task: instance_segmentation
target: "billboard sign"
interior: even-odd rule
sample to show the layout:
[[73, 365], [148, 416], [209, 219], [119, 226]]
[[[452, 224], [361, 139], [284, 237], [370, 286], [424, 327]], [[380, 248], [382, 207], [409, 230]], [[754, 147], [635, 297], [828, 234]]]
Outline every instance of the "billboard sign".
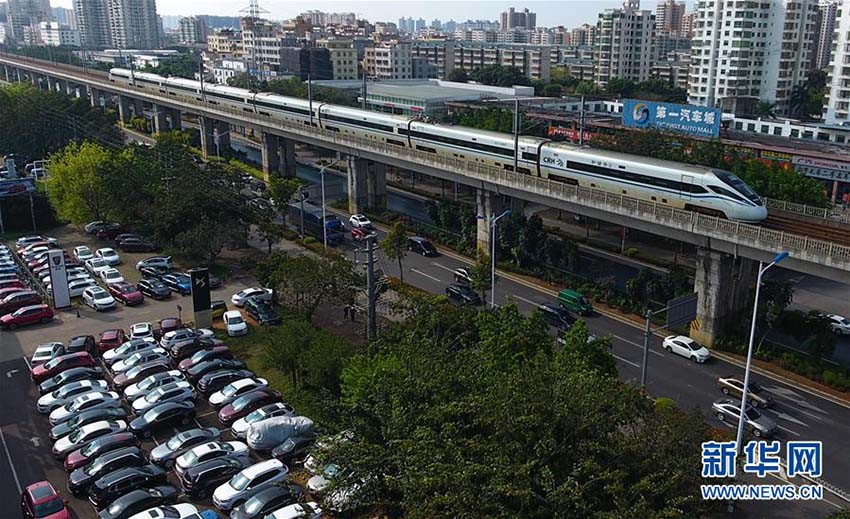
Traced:
[[27, 178], [21, 178], [9, 180], [0, 180], [0, 198], [8, 197], [31, 193], [35, 192], [35, 179], [31, 177]]
[[209, 282], [209, 274], [208, 269], [204, 268], [193, 269], [189, 272], [191, 280], [193, 304], [195, 311], [211, 310], [211, 300]]
[[850, 162], [845, 162], [819, 158], [815, 158], [795, 155], [792, 160], [795, 170], [808, 176], [826, 180], [836, 180], [844, 182], [850, 181]]
[[625, 127], [652, 129], [681, 133], [699, 137], [718, 137], [721, 123], [721, 111], [716, 108], [710, 108], [688, 105], [672, 104], [630, 99], [625, 99], [624, 103], [622, 120]]
[[54, 249], [48, 252], [48, 256], [50, 280], [53, 299], [53, 304], [54, 308], [65, 308], [71, 306], [71, 301], [65, 264], [64, 250]]

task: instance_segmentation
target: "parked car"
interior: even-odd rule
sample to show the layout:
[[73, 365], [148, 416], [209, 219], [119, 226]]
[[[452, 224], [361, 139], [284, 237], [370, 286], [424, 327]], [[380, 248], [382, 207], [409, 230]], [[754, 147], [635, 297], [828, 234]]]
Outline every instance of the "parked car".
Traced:
[[850, 319], [836, 314], [829, 314], [827, 318], [832, 331], [838, 335], [850, 335]]
[[117, 246], [122, 242], [129, 239], [141, 239], [141, 236], [135, 233], [123, 233], [123, 232], [116, 235], [113, 239], [114, 244]]
[[123, 329], [110, 329], [102, 332], [99, 337], [98, 346], [99, 351], [102, 353], [115, 348], [123, 344], [127, 338]]
[[108, 392], [108, 385], [104, 380], [98, 379], [93, 380], [82, 380], [69, 383], [57, 389], [52, 392], [41, 396], [37, 401], [37, 409], [40, 414], [48, 414], [55, 409], [64, 405], [79, 396], [88, 393], [99, 393]]
[[102, 369], [99, 367], [77, 367], [67, 369], [48, 379], [40, 383], [39, 388], [40, 394], [46, 394], [55, 390], [68, 383], [81, 380], [97, 379], [102, 378]]
[[151, 375], [136, 383], [129, 385], [123, 392], [124, 397], [127, 402], [131, 403], [138, 398], [146, 396], [156, 389], [163, 387], [176, 382], [185, 382], [185, 377], [179, 370], [172, 370], [170, 371], [162, 372]]
[[101, 229], [107, 226], [108, 222], [98, 220], [87, 223], [84, 227], [84, 231], [88, 234], [94, 234]]
[[267, 387], [268, 383], [265, 379], [259, 378], [245, 378], [232, 382], [219, 391], [212, 394], [209, 398], [209, 403], [215, 407], [219, 408], [231, 402], [240, 396], [260, 388]]
[[211, 301], [211, 310], [213, 319], [217, 319], [222, 317], [224, 313], [228, 311], [228, 308], [225, 302], [221, 300]]
[[82, 301], [96, 311], [102, 311], [115, 308], [116, 302], [114, 298], [105, 289], [98, 287], [90, 287], [92, 288], [85, 289], [82, 294]]
[[321, 519], [323, 517], [323, 511], [316, 502], [307, 502], [305, 503], [298, 503], [286, 506], [267, 515], [264, 519]]
[[151, 390], [143, 396], [133, 400], [131, 407], [133, 413], [140, 414], [155, 406], [168, 402], [188, 402], [193, 403], [195, 396], [194, 390], [188, 382], [182, 381], [177, 381]]
[[119, 361], [125, 360], [137, 353], [144, 351], [148, 351], [156, 349], [161, 350], [151, 338], [143, 338], [141, 339], [131, 339], [123, 343], [119, 347], [106, 351], [103, 355], [103, 361], [109, 366]]
[[72, 452], [65, 458], [64, 465], [65, 470], [70, 472], [84, 465], [90, 461], [107, 452], [129, 446], [139, 446], [140, 442], [138, 438], [129, 431], [125, 431], [106, 435], [94, 440], [85, 447]]
[[144, 267], [161, 267], [165, 268], [169, 270], [173, 269], [173, 264], [172, 260], [170, 256], [156, 256], [140, 260], [136, 265], [136, 269], [140, 270]]
[[171, 291], [160, 279], [141, 279], [137, 285], [137, 289], [145, 296], [158, 300], [166, 299], [171, 296]]
[[18, 238], [15, 243], [16, 247], [21, 247], [30, 244], [40, 242], [46, 242], [54, 246], [54, 247], [58, 247], [59, 243], [56, 238], [39, 235], [29, 235]]
[[138, 237], [130, 237], [120, 241], [116, 246], [124, 252], [131, 252], [135, 253], [142, 252], [153, 252], [157, 250], [157, 246], [152, 243], [144, 240]]
[[292, 436], [271, 451], [272, 456], [281, 461], [288, 466], [303, 462], [315, 445], [316, 436], [312, 434], [301, 436]]
[[263, 420], [280, 416], [294, 416], [294, 409], [290, 406], [282, 402], [274, 402], [257, 408], [234, 422], [231, 428], [231, 432], [236, 438], [245, 439], [250, 425]]
[[247, 299], [254, 298], [265, 301], [271, 301], [272, 297], [272, 290], [267, 288], [255, 287], [247, 288], [235, 294], [231, 298], [231, 302], [237, 307], [243, 307]]
[[131, 325], [129, 332], [129, 337], [131, 340], [136, 339], [148, 339], [146, 338], [154, 339], [154, 328], [152, 323], [148, 322], [142, 322]]
[[75, 353], [86, 352], [95, 357], [98, 353], [95, 338], [91, 335], [80, 335], [71, 337], [66, 348], [66, 353]]
[[566, 331], [570, 330], [577, 320], [572, 316], [568, 310], [556, 304], [547, 303], [538, 306], [538, 311], [540, 311], [543, 319], [547, 324], [556, 328], [560, 331]]
[[107, 223], [99, 229], [94, 233], [98, 239], [107, 241], [109, 240], [113, 240], [116, 236], [120, 234], [125, 230], [124, 226], [117, 223]]
[[177, 273], [179, 274], [168, 274], [162, 277], [161, 281], [173, 291], [181, 294], [182, 295], [187, 295], [191, 294], [191, 279], [188, 275]]
[[183, 327], [181, 319], [171, 317], [173, 318], [167, 318], [160, 320], [158, 324], [159, 326], [160, 338], [169, 332], [179, 329]]
[[251, 412], [265, 405], [281, 401], [281, 394], [267, 387], [244, 394], [232, 402], [224, 406], [219, 410], [218, 415], [219, 420], [225, 425], [230, 425], [237, 420], [247, 415]]
[[257, 493], [241, 505], [233, 509], [230, 515], [230, 519], [261, 519], [265, 517], [269, 514], [281, 508], [299, 502], [303, 497], [303, 492], [297, 485], [277, 485], [265, 489]]
[[40, 383], [68, 369], [80, 367], [93, 367], [95, 364], [94, 359], [87, 353], [72, 353], [57, 357], [43, 364], [37, 366], [33, 366], [30, 373], [32, 380], [36, 383]]
[[40, 344], [37, 346], [30, 360], [30, 366], [40, 365], [66, 353], [64, 344], [60, 342], [49, 342]]
[[163, 485], [150, 488], [134, 490], [116, 499], [107, 507], [102, 510], [98, 513], [98, 519], [128, 519], [137, 514], [148, 510], [152, 508], [174, 502], [177, 498], [178, 494], [178, 490], [174, 487], [170, 485]]
[[260, 326], [275, 325], [280, 324], [280, 317], [269, 302], [260, 299], [250, 298], [245, 301], [244, 308], [247, 315], [255, 320]]
[[222, 358], [214, 358], [197, 363], [184, 372], [189, 381], [195, 383], [206, 374], [213, 371], [224, 370], [245, 369], [245, 363], [238, 359], [232, 358], [228, 359]]
[[159, 486], [166, 483], [166, 473], [160, 468], [155, 465], [147, 465], [140, 467], [131, 467], [122, 469], [109, 473], [93, 483], [88, 492], [89, 500], [96, 509], [102, 509], [121, 496], [135, 489]]
[[176, 424], [187, 425], [195, 418], [195, 405], [191, 402], [164, 402], [153, 407], [144, 412], [145, 413], [131, 421], [129, 427], [132, 432], [145, 438], [150, 437], [155, 429]]
[[100, 278], [100, 273], [105, 270], [112, 268], [111, 266], [102, 259], [95, 257], [88, 260], [84, 263], [86, 269], [95, 277]]
[[456, 301], [460, 304], [465, 305], [477, 306], [483, 304], [478, 293], [467, 285], [459, 284], [449, 284], [445, 290], [446, 296], [451, 300]]
[[132, 306], [140, 304], [144, 301], [143, 294], [133, 285], [125, 281], [108, 284], [109, 293], [118, 301], [127, 306]]
[[233, 337], [246, 335], [249, 329], [246, 322], [238, 310], [227, 311], [223, 316], [223, 319], [228, 336]]
[[121, 432], [127, 429], [127, 423], [122, 420], [105, 420], [85, 425], [66, 436], [58, 439], [53, 445], [52, 452], [55, 457], [62, 459], [72, 451], [83, 447], [98, 437], [117, 432]]
[[361, 214], [353, 214], [349, 219], [349, 223], [351, 227], [355, 228], [372, 226], [372, 222], [365, 215]]
[[[771, 406], [775, 403], [772, 395], [759, 384], [755, 382], [750, 382], [748, 390], [748, 403], [758, 407], [766, 408]], [[717, 386], [724, 395], [733, 395], [741, 398], [743, 391], [744, 384], [738, 377], [719, 377], [717, 380]]]
[[172, 368], [170, 362], [166, 359], [160, 359], [153, 362], [133, 367], [125, 372], [117, 374], [113, 378], [113, 385], [117, 391], [123, 391], [126, 387], [151, 375], [162, 372], [168, 371]]
[[54, 316], [52, 309], [48, 305], [38, 304], [39, 305], [27, 306], [20, 308], [9, 314], [3, 315], [0, 319], [0, 328], [9, 330], [13, 330], [19, 327], [39, 323], [44, 324], [50, 322]]
[[23, 307], [38, 305], [42, 304], [43, 299], [37, 292], [29, 290], [19, 290], [14, 288], [5, 294], [0, 302], [0, 315], [10, 314]]
[[178, 329], [164, 332], [159, 341], [159, 345], [164, 348], [168, 348], [179, 342], [194, 339], [202, 336], [203, 335], [207, 337], [214, 337], [214, 335], [211, 331], [201, 332], [195, 330], [191, 328], [180, 328]]
[[118, 393], [110, 391], [108, 392], [92, 392], [81, 395], [77, 397], [73, 400], [55, 409], [49, 413], [49, 421], [52, 427], [68, 421], [81, 412], [88, 410], [120, 407], [120, 402]]
[[190, 449], [200, 444], [218, 440], [221, 433], [218, 429], [211, 427], [206, 428], [197, 428], [178, 433], [173, 436], [167, 441], [156, 446], [150, 453], [150, 459], [152, 463], [155, 463], [167, 469], [173, 468], [176, 462], [177, 458]]
[[161, 281], [164, 276], [171, 273], [171, 269], [163, 267], [150, 266], [148, 267], [142, 267], [140, 270], [143, 279], [155, 279]]
[[16, 277], [10, 280], [0, 281], [0, 290], [4, 290], [12, 288], [16, 289], [25, 290], [25, 287], [21, 281], [21, 280]]
[[114, 375], [128, 370], [138, 365], [142, 365], [160, 360], [168, 360], [167, 353], [161, 348], [151, 348], [142, 350], [134, 353], [125, 359], [116, 361], [111, 364], [109, 368]]
[[21, 494], [21, 498], [20, 503], [22, 516], [26, 519], [71, 519], [71, 513], [67, 506], [67, 502], [63, 499], [48, 481], [41, 481], [27, 486]]
[[245, 443], [237, 441], [226, 442], [220, 441], [210, 441], [195, 446], [189, 449], [176, 459], [175, 471], [179, 478], [190, 468], [197, 465], [217, 458], [224, 457], [237, 458], [239, 457], [250, 458], [248, 446]]
[[118, 254], [114, 249], [110, 248], [102, 248], [95, 251], [94, 257], [103, 260], [107, 264], [112, 267], [119, 265], [121, 262], [120, 256]]
[[276, 459], [271, 459], [260, 462], [244, 469], [226, 483], [217, 487], [213, 494], [213, 503], [221, 510], [228, 511], [240, 505], [262, 490], [266, 488], [286, 482], [288, 478], [288, 468]]
[[[207, 511], [199, 512], [196, 506], [186, 503], [178, 503], [171, 505], [156, 507], [130, 517], [130, 519], [205, 519], [205, 516], [209, 517]], [[216, 517], [213, 519], [219, 519]]]
[[427, 257], [435, 257], [439, 255], [437, 250], [426, 238], [415, 236], [408, 239], [408, 251]]
[[126, 421], [127, 415], [127, 411], [121, 407], [108, 408], [94, 409], [80, 412], [70, 419], [51, 428], [49, 435], [50, 439], [54, 441], [71, 433], [75, 430], [85, 425], [101, 421], [122, 420]]
[[251, 464], [250, 460], [243, 457], [238, 458], [220, 457], [192, 467], [180, 476], [180, 486], [186, 496], [192, 499], [204, 499], [213, 493], [215, 489], [235, 476]]
[[[70, 298], [82, 297], [86, 290], [96, 288], [99, 286], [96, 281], [89, 277], [84, 278], [69, 282], [68, 289]], [[47, 290], [50, 290], [49, 284], [47, 288]]]
[[678, 335], [672, 335], [666, 337], [663, 342], [664, 349], [671, 353], [675, 353], [689, 359], [694, 362], [699, 363], [704, 363], [710, 358], [710, 354], [709, 350], [689, 337]]
[[223, 388], [229, 384], [235, 381], [246, 378], [254, 377], [255, 375], [252, 371], [245, 369], [239, 370], [223, 370], [211, 372], [205, 375], [198, 381], [197, 386], [199, 393], [205, 396], [209, 395]]
[[116, 470], [131, 467], [140, 467], [147, 463], [145, 454], [135, 445], [114, 450], [101, 455], [87, 464], [72, 471], [68, 478], [68, 490], [76, 497], [83, 496], [91, 484], [101, 477]]
[[218, 346], [223, 345], [222, 341], [217, 339], [204, 337], [206, 338], [196, 338], [188, 339], [172, 344], [168, 349], [169, 355], [178, 363], [184, 359], [189, 357], [199, 351], [212, 348]]
[[[753, 407], [748, 405], [745, 412], [745, 429], [749, 430], [756, 438], [769, 437], [776, 433], [777, 429], [777, 424], [771, 419], [763, 415]], [[712, 404], [712, 408], [717, 418], [721, 421], [728, 421], [736, 425], [740, 418], [740, 414], [741, 402], [730, 399], [721, 399], [716, 401]]]
[[100, 277], [104, 284], [109, 285], [126, 282], [121, 272], [114, 268], [110, 268], [100, 272]]
[[83, 263], [88, 260], [94, 257], [94, 254], [89, 247], [85, 246], [79, 246], [74, 249], [73, 255], [77, 260], [78, 262]]
[[181, 372], [185, 372], [194, 366], [207, 361], [215, 359], [233, 359], [233, 352], [226, 346], [222, 346], [224, 345], [198, 351], [190, 357], [183, 360], [178, 364], [178, 368]]

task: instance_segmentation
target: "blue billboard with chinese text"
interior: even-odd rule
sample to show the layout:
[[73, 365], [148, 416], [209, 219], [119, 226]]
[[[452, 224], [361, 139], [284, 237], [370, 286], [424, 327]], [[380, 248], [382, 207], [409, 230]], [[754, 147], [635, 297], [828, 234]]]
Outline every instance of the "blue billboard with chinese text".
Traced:
[[721, 113], [719, 109], [695, 106], [626, 99], [623, 108], [622, 120], [625, 127], [653, 129], [664, 131], [683, 133], [694, 136], [711, 138], [719, 136]]

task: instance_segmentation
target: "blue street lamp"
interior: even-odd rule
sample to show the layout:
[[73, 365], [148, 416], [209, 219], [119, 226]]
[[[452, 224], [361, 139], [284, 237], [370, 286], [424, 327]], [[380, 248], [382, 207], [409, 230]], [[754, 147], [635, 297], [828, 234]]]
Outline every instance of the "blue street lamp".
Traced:
[[789, 252], [784, 251], [777, 254], [771, 263], [766, 266], [760, 261], [759, 268], [751, 326], [745, 373], [737, 432], [737, 439], [736, 443], [737, 455], [740, 456], [742, 449], [742, 440], [746, 408], [749, 389], [749, 379], [750, 375], [754, 340], [760, 291], [763, 274], [770, 268], [784, 260], [789, 256]]

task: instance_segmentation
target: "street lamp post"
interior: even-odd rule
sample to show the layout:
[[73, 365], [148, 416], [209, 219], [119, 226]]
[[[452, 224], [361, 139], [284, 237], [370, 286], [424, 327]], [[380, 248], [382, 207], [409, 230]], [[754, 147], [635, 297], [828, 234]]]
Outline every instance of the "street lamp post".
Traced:
[[323, 240], [324, 248], [327, 249], [327, 239], [326, 216], [326, 207], [325, 186], [324, 175], [325, 169], [336, 164], [339, 160], [335, 160], [323, 166], [320, 169], [321, 188], [322, 200], [322, 218], [323, 236]]
[[737, 455], [740, 455], [742, 451], [741, 447], [743, 434], [746, 406], [749, 389], [749, 379], [750, 375], [755, 332], [760, 291], [763, 274], [770, 268], [784, 260], [789, 256], [789, 252], [782, 252], [777, 254], [771, 263], [766, 266], [760, 261], [757, 281], [749, 341], [742, 394], [737, 433], [736, 445]]
[[491, 253], [490, 257], [491, 261], [491, 306], [493, 309], [496, 305], [495, 291], [496, 273], [496, 234], [497, 222], [502, 218], [511, 214], [511, 210], [505, 210], [498, 216], [494, 218], [492, 215], [485, 217], [478, 214], [477, 219], [487, 220], [490, 235]]

